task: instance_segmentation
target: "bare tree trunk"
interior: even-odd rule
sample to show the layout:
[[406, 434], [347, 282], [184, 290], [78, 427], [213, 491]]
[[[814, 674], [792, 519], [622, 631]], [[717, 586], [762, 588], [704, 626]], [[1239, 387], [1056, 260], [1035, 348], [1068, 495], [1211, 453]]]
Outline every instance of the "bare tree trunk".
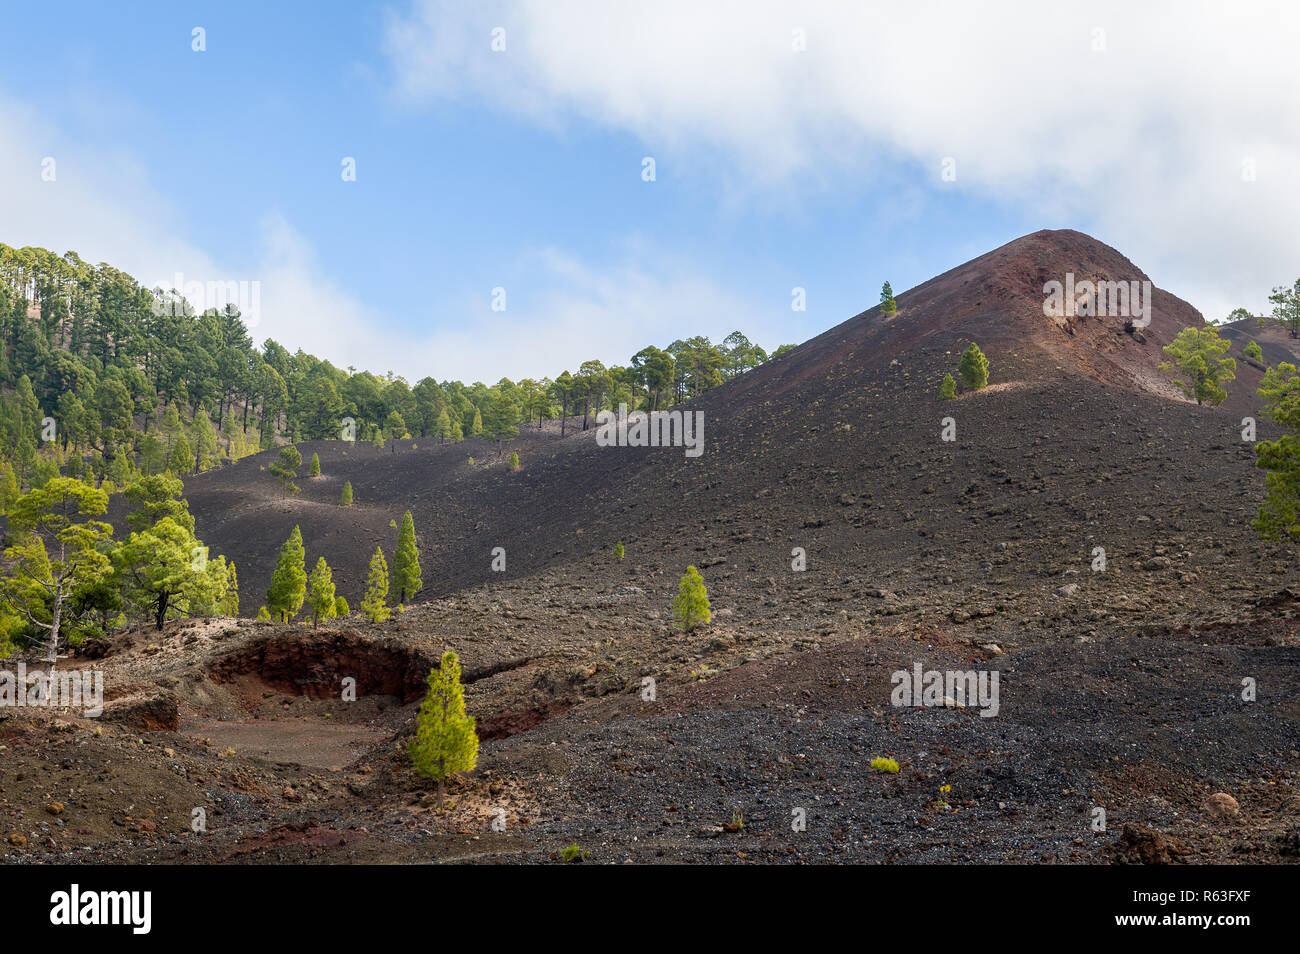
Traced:
[[44, 661], [49, 664], [48, 673], [51, 677], [55, 671], [57, 660], [57, 653], [62, 606], [64, 595], [60, 588], [55, 593], [50, 629], [47, 639]]

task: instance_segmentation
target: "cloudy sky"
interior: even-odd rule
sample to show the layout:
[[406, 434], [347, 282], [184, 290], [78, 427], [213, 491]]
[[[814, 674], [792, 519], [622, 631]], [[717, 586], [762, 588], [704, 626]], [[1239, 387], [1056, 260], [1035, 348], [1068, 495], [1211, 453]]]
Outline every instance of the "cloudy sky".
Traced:
[[[701, 333], [718, 340], [737, 327], [767, 347], [803, 340], [875, 303], [884, 279], [899, 291], [1036, 228], [1077, 227], [1120, 249], [1162, 285], [1217, 319], [1237, 305], [1264, 312], [1269, 288], [1300, 276], [1300, 4], [1230, 2], [1126, 3], [612, 2], [551, 0], [302, 4], [133, 2], [131, 15], [99, 2], [49, 4], [13, 0], [0, 24], [0, 242], [67, 250], [123, 268], [149, 284], [185, 280], [261, 282], [261, 320], [253, 332], [360, 369], [465, 380], [552, 375], [592, 357], [623, 364], [639, 348]], [[807, 311], [791, 311], [794, 287], [806, 288]], [[493, 289], [505, 289], [505, 310], [493, 310]], [[355, 182], [341, 175], [346, 158], [355, 160]]]

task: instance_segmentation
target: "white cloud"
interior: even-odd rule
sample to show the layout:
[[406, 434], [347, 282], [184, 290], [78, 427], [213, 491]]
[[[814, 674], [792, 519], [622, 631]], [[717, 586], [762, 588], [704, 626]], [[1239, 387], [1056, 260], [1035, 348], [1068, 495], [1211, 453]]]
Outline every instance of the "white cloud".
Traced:
[[[0, 98], [0, 240], [10, 245], [43, 247], [61, 253], [72, 250], [93, 263], [106, 262], [149, 284], [179, 271], [191, 275], [215, 275], [216, 269], [208, 255], [176, 234], [171, 224], [184, 219], [183, 213], [159, 196], [148, 184], [146, 171], [127, 154], [102, 152], [65, 140], [58, 128], [23, 107]], [[42, 179], [45, 160], [52, 160], [53, 181]]]
[[[485, 380], [552, 377], [591, 358], [621, 364], [647, 344], [666, 345], [686, 329], [718, 341], [739, 327], [755, 340], [773, 346], [790, 337], [779, 325], [779, 303], [764, 309], [743, 301], [680, 263], [639, 244], [616, 265], [596, 267], [554, 248], [541, 249], [524, 255], [510, 269], [514, 277], [504, 280], [506, 310], [491, 310], [491, 288], [478, 297], [451, 303], [455, 316], [448, 316], [448, 304], [432, 295], [421, 305], [430, 310], [428, 333], [399, 330], [328, 281], [323, 281], [302, 242], [281, 219], [267, 222], [267, 236], [272, 250], [263, 291], [263, 333], [282, 342], [306, 342], [304, 348], [341, 366], [351, 365], [381, 374], [390, 369], [413, 381], [426, 375], [439, 379]], [[769, 322], [755, 316], [765, 312], [773, 317]], [[434, 328], [434, 308], [441, 313]]]
[[[417, 0], [410, 15], [392, 20], [386, 38], [398, 93], [411, 101], [475, 99], [546, 125], [589, 120], [638, 136], [649, 148], [694, 161], [703, 176], [739, 171], [756, 191], [806, 178], [858, 189], [885, 155], [917, 162], [919, 176], [938, 178], [942, 157], [957, 159], [957, 186], [1029, 209], [1072, 217], [1150, 271], [1160, 284], [1191, 299], [1213, 317], [1240, 303], [1262, 310], [1268, 285], [1292, 279], [1300, 254], [1299, 191], [1300, 57], [1294, 56], [1294, 37], [1300, 34], [1300, 6], [1281, 3], [1220, 2], [939, 4], [789, 3], [770, 0], [711, 3], [676, 0], [645, 4], [544, 0], [466, 4]], [[491, 29], [505, 27], [507, 51], [490, 50]], [[792, 30], [805, 31], [807, 51], [793, 51]], [[1243, 161], [1256, 161], [1256, 181], [1242, 181]]]

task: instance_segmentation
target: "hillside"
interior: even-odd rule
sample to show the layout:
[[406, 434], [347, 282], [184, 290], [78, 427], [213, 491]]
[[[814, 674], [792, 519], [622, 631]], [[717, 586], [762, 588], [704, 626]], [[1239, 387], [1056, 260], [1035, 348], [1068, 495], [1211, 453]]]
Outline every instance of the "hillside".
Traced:
[[[499, 450], [486, 442], [402, 441], [391, 451], [333, 441], [302, 442], [303, 457], [319, 452], [324, 473], [290, 498], [266, 470], [266, 452], [186, 480], [200, 538], [238, 564], [244, 612], [255, 612], [283, 538], [301, 525], [309, 562], [323, 554], [354, 607], [373, 547], [396, 542], [389, 521], [413, 511], [426, 587], [413, 606], [382, 625], [351, 617], [325, 629], [221, 619], [120, 635], [100, 660], [113, 691], [101, 738], [85, 719], [54, 735], [33, 713], [1, 726], [9, 770], [43, 780], [38, 786], [4, 785], [8, 826], [28, 839], [8, 857], [43, 860], [540, 862], [577, 842], [597, 861], [1286, 862], [1299, 858], [1300, 584], [1292, 547], [1263, 543], [1251, 527], [1264, 487], [1239, 421], [1256, 409], [1257, 371], [1239, 360], [1249, 335], [1272, 357], [1294, 353], [1292, 341], [1232, 328], [1240, 374], [1222, 408], [1198, 407], [1168, 387], [1159, 347], [1200, 317], [1186, 302], [1157, 289], [1152, 324], [1137, 338], [1112, 319], [1053, 320], [1042, 313], [1042, 283], [1058, 275], [1146, 280], [1120, 253], [1077, 232], [1035, 232], [900, 295], [893, 319], [870, 310], [700, 397], [707, 450], [598, 447], [594, 432], [527, 429]], [[430, 783], [414, 776], [402, 751], [427, 670], [445, 646], [463, 657], [468, 706], [483, 740], [478, 770], [456, 784], [454, 811], [432, 812]], [[971, 708], [891, 706], [891, 674], [917, 667], [1001, 672], [1001, 712], [987, 719]], [[699, 566], [708, 586], [714, 622], [689, 635], [671, 626], [671, 603], [685, 565]], [[971, 339], [990, 357], [990, 387], [941, 402], [936, 384]], [[75, 784], [49, 769], [66, 760], [121, 773]], [[186, 828], [192, 805], [216, 806], [210, 834], [196, 842]], [[358, 678], [359, 703], [339, 702], [338, 679]], [[68, 806], [66, 829], [45, 821], [48, 800]], [[901, 763], [897, 775], [869, 769], [879, 755]], [[343, 480], [353, 482], [355, 507], [337, 506]], [[1258, 701], [1239, 698], [1245, 677], [1258, 681]], [[955, 419], [956, 441], [940, 440], [941, 418]], [[506, 572], [489, 569], [496, 546], [507, 550]], [[794, 835], [789, 817], [803, 807], [809, 827]], [[794, 547], [807, 550], [807, 570], [791, 570]], [[1105, 831], [1090, 827], [1095, 806], [1109, 813]], [[743, 831], [722, 828], [741, 811]], [[502, 465], [513, 448], [522, 470]]]
[[[706, 453], [688, 460], [681, 449], [596, 447], [593, 430], [560, 438], [554, 421], [541, 431], [527, 427], [505, 451], [485, 442], [399, 441], [395, 453], [330, 441], [299, 444], [304, 458], [319, 452], [324, 473], [290, 499], [267, 471], [269, 452], [189, 479], [186, 490], [203, 539], [237, 563], [250, 595], [264, 587], [280, 545], [295, 524], [301, 524], [309, 552], [326, 556], [350, 601], [360, 594], [370, 552], [397, 539], [388, 522], [412, 509], [424, 559], [426, 595], [441, 595], [491, 579], [490, 552], [506, 546], [508, 579], [579, 561], [601, 561], [621, 538], [645, 565], [670, 573], [688, 561], [729, 567], [740, 573], [782, 577], [792, 546], [804, 546], [822, 570], [878, 576], [881, 566], [910, 567], [930, 553], [963, 570], [958, 580], [973, 584], [997, 534], [1019, 537], [1052, 565], [1084, 557], [1084, 537], [1109, 537], [1116, 551], [1139, 553], [1150, 546], [1144, 523], [1223, 526], [1251, 552], [1261, 547], [1247, 526], [1263, 488], [1251, 447], [1238, 439], [1240, 415], [1258, 413], [1255, 391], [1260, 375], [1234, 347], [1239, 374], [1221, 408], [1199, 408], [1170, 386], [1160, 347], [1200, 316], [1190, 305], [1157, 288], [1152, 324], [1139, 342], [1114, 318], [1056, 322], [1042, 315], [1042, 283], [1053, 274], [1146, 280], [1121, 254], [1077, 232], [1036, 232], [899, 295], [899, 313], [889, 320], [869, 310], [687, 405], [705, 413]], [[937, 381], [972, 339], [992, 361], [991, 387], [946, 406], [936, 399]], [[1213, 505], [1191, 495], [1154, 500], [1152, 488], [1194, 483], [1217, 492]], [[952, 411], [958, 420], [958, 442], [939, 441], [939, 419]], [[337, 506], [343, 481], [352, 481], [358, 504], [347, 511]], [[501, 463], [510, 449], [518, 450], [523, 470], [513, 474]], [[1022, 504], [1046, 493], [1052, 505], [1025, 512]], [[1073, 533], [1076, 558], [1053, 543]]]

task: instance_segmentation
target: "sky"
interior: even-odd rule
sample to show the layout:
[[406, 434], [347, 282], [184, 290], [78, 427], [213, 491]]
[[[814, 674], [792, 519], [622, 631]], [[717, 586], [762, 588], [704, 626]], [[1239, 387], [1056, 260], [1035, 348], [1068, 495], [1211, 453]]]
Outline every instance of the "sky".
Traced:
[[[124, 269], [149, 286], [187, 281], [257, 281], [261, 303], [252, 335], [363, 370], [467, 381], [552, 376], [592, 358], [623, 365], [639, 349], [703, 333], [716, 342], [737, 328], [766, 348], [803, 341], [876, 303], [884, 280], [898, 292], [1040, 227], [1080, 229], [1119, 249], [1163, 287], [1217, 319], [1238, 305], [1263, 314], [1270, 289], [1300, 277], [1300, 4], [1232, 2], [1066, 3], [677, 2], [619, 3], [571, 0], [346, 2], [59, 3], [10, 0], [0, 24], [0, 243], [46, 247]], [[793, 310], [794, 288], [804, 289], [805, 311]]]

